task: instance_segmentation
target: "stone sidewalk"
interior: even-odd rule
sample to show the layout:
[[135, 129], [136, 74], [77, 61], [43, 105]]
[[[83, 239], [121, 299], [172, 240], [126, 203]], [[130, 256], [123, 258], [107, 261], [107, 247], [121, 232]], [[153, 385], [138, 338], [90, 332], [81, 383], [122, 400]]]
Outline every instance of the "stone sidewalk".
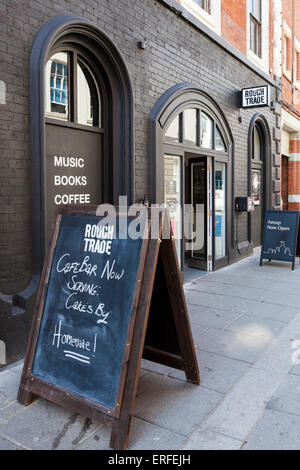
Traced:
[[[202, 276], [184, 285], [200, 371], [201, 387], [186, 383], [182, 372], [143, 360], [129, 449], [175, 450], [180, 449], [300, 449], [300, 365], [293, 365], [292, 356], [300, 347], [300, 264], [293, 273], [290, 264], [271, 262], [259, 267], [259, 254], [250, 257], [220, 271]], [[26, 408], [15, 401], [23, 364], [19, 363], [0, 371], [0, 449], [109, 449], [110, 429], [40, 399]]]

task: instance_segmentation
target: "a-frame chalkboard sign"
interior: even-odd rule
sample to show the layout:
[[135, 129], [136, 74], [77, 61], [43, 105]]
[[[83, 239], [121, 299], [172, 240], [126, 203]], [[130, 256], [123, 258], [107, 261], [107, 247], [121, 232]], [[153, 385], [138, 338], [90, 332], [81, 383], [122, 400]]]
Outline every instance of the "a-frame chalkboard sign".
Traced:
[[267, 210], [265, 214], [263, 237], [260, 260], [260, 265], [262, 267], [263, 259], [284, 261], [292, 263], [292, 271], [295, 267], [295, 263], [299, 224], [299, 211], [289, 211]]
[[153, 232], [153, 223], [149, 208], [145, 237], [136, 239], [124, 238], [120, 235], [120, 227], [133, 222], [134, 217], [125, 218], [117, 207], [115, 222], [97, 216], [97, 206], [75, 206], [60, 209], [53, 227], [52, 239], [46, 258], [37, 296], [34, 319], [30, 336], [18, 394], [18, 401], [27, 405], [39, 396], [96, 421], [109, 425], [112, 429], [110, 444], [114, 449], [127, 449], [141, 362], [142, 357], [185, 371], [187, 381], [200, 385], [199, 373], [173, 237], [162, 238], [163, 227], [171, 226], [167, 210], [160, 213], [157, 236]]

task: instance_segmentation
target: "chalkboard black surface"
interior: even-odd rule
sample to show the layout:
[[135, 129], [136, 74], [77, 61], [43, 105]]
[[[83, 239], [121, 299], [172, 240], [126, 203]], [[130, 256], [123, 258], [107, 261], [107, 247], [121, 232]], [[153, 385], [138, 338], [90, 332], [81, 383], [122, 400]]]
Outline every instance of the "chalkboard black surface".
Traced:
[[[200, 378], [184, 293], [168, 211], [146, 209], [146, 221], [142, 238], [122, 238], [120, 224], [122, 219], [122, 230], [132, 222], [143, 230], [141, 223], [135, 220], [141, 210], [135, 215], [127, 218], [123, 208], [112, 208], [116, 218], [98, 217], [98, 206], [69, 206], [59, 210], [53, 229], [52, 239], [46, 257], [35, 306], [35, 315], [31, 330], [18, 393], [18, 401], [27, 406], [40, 396], [50, 401], [112, 428], [110, 446], [116, 449], [127, 449], [142, 357], [184, 371], [189, 382], [199, 385]], [[163, 227], [171, 229], [168, 237], [163, 237]]]
[[260, 265], [262, 265], [262, 259], [287, 261], [292, 263], [292, 268], [294, 268], [299, 221], [299, 213], [295, 211], [283, 211], [267, 210], [265, 216], [263, 238], [261, 253]]
[[140, 258], [142, 240], [118, 239], [118, 226], [112, 222], [102, 227], [99, 223], [99, 217], [95, 217], [63, 215], [61, 221], [50, 273], [49, 282], [33, 365], [32, 375], [50, 383], [71, 391], [110, 409], [115, 409], [119, 386], [121, 370]]

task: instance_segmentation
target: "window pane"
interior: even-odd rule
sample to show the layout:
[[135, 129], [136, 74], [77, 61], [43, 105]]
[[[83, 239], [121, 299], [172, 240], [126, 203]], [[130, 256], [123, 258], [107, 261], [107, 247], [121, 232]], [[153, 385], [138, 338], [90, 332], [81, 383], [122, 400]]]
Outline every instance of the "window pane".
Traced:
[[261, 0], [251, 0], [250, 5], [250, 11], [255, 18], [259, 21], [261, 21]]
[[251, 195], [253, 198], [254, 205], [260, 205], [260, 201], [261, 183], [261, 171], [257, 169], [251, 169]]
[[54, 119], [68, 120], [68, 54], [63, 51], [52, 56], [46, 65], [45, 77], [46, 77], [45, 95], [46, 107], [46, 116], [56, 118]]
[[253, 159], [257, 160], [261, 160], [261, 138], [259, 130], [255, 124], [253, 131]]
[[217, 151], [221, 151], [226, 152], [226, 147], [223, 139], [219, 130], [217, 126], [216, 127], [216, 141], [215, 148]]
[[257, 53], [256, 35], [256, 23], [251, 17], [250, 22], [250, 48], [252, 52]]
[[167, 130], [165, 135], [167, 139], [175, 142], [179, 142], [179, 115], [175, 117], [169, 126]]
[[206, 113], [201, 112], [201, 124], [200, 143], [201, 147], [209, 149], [213, 149], [213, 122], [211, 118], [205, 114]]
[[183, 112], [184, 126], [184, 141], [191, 143], [195, 145], [196, 145], [197, 141], [197, 110], [195, 109], [188, 109]]
[[85, 125], [94, 126], [100, 126], [99, 117], [99, 96], [96, 84], [94, 79], [89, 69], [82, 60], [83, 59], [78, 59], [77, 68], [77, 93], [78, 101], [77, 105], [78, 115], [78, 123]]
[[226, 256], [226, 164], [224, 163], [216, 162], [215, 165], [215, 258], [217, 259]]
[[58, 62], [57, 65], [56, 72], [58, 76], [62, 76], [63, 72], [63, 64]]
[[173, 234], [174, 235], [175, 243], [177, 254], [179, 261], [179, 265], [181, 265], [181, 213], [180, 209], [181, 199], [181, 157], [179, 156], [165, 155], [164, 166], [164, 170], [165, 204], [169, 205], [169, 210]]
[[257, 56], [261, 57], [261, 24], [257, 22], [254, 18], [250, 17], [250, 47], [251, 51], [255, 53]]
[[193, 0], [193, 1], [207, 12], [210, 14], [211, 14], [211, 1], [209, 0]]

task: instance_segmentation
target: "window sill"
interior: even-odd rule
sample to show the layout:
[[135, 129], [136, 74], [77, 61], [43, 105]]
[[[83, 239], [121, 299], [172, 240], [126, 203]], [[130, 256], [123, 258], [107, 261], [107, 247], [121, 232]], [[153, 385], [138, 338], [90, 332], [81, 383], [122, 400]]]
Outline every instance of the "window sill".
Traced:
[[283, 72], [284, 77], [290, 81], [291, 83], [291, 71], [285, 70]]
[[182, 0], [182, 6], [185, 8], [202, 22], [207, 26], [213, 30], [218, 34], [220, 34], [220, 31], [217, 24], [216, 18], [211, 14], [207, 12], [202, 8], [196, 4], [195, 4], [193, 0]]
[[250, 59], [253, 63], [263, 70], [268, 74], [268, 67], [264, 60], [258, 56], [252, 51], [249, 48], [248, 53], [248, 59]]

